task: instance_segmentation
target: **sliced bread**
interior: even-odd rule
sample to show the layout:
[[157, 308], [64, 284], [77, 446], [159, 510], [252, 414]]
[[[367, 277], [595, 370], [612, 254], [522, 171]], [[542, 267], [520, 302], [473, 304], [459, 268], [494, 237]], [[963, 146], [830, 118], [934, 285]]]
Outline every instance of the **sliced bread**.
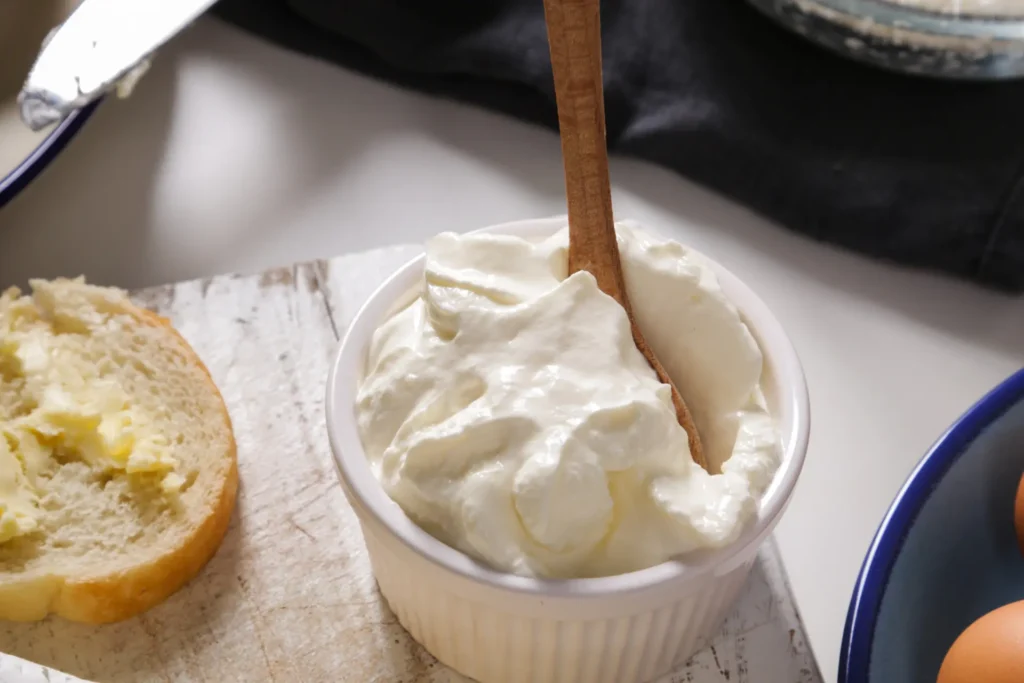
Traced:
[[235, 444], [229, 415], [209, 372], [188, 343], [163, 318], [135, 306], [124, 291], [65, 280], [31, 282], [32, 294], [24, 297], [14, 288], [0, 296], [0, 620], [37, 621], [52, 613], [78, 622], [103, 623], [125, 619], [155, 606], [196, 575], [215, 553], [227, 530], [238, 487]]

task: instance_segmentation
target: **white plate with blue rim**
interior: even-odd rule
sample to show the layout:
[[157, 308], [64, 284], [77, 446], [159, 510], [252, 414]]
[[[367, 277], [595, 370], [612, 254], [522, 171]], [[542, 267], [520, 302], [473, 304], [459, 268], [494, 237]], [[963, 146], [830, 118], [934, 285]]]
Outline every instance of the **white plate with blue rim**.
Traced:
[[1014, 524], [1015, 496], [1024, 465], [1024, 368], [999, 385], [964, 414], [925, 455], [901, 489], [882, 522], [866, 556], [850, 604], [841, 649], [838, 683], [934, 683], [945, 654], [961, 632], [977, 619], [995, 608], [1024, 599], [1024, 557], [1019, 550]]
[[98, 105], [98, 101], [87, 107], [73, 113], [60, 122], [38, 132], [30, 131], [20, 120], [17, 104], [17, 95], [47, 34], [67, 17], [77, 4], [79, 0], [0, 0], [0, 209], [32, 181], [50, 163], [59, 155], [88, 119]]

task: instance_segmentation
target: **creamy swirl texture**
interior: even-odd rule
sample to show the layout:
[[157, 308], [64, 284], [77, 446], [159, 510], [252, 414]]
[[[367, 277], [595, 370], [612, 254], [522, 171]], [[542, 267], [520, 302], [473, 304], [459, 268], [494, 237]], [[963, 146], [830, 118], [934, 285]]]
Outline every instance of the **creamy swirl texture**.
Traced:
[[778, 431], [761, 392], [762, 358], [759, 346], [700, 255], [674, 242], [656, 240], [631, 223], [618, 223], [617, 231], [628, 292], [644, 335], [687, 400], [702, 435], [713, 476], [691, 462], [685, 430], [678, 425], [669, 393], [634, 345], [625, 311], [599, 289], [589, 272], [567, 275], [567, 229], [537, 244], [514, 236], [440, 234], [428, 243], [424, 278], [419, 296], [375, 331], [357, 398], [357, 423], [368, 458], [385, 491], [416, 523], [442, 541], [498, 569], [522, 575], [548, 577], [595, 577], [647, 568], [698, 548], [721, 547], [735, 540], [757, 509], [757, 502], [780, 463]]

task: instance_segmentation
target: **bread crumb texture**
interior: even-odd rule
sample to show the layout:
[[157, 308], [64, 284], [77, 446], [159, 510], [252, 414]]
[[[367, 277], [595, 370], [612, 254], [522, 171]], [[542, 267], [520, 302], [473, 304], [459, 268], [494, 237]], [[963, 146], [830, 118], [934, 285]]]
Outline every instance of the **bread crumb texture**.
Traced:
[[180, 569], [194, 574], [216, 548], [226, 528], [237, 485], [231, 424], [221, 398], [208, 373], [187, 343], [162, 318], [134, 306], [124, 291], [87, 285], [82, 279], [31, 282], [30, 296], [14, 288], [0, 295], [0, 618], [35, 619], [61, 610], [88, 621], [117, 619], [169, 594], [183, 581], [158, 576], [156, 588], [131, 580], [132, 590], [151, 590], [152, 600], [123, 594], [120, 601], [129, 603], [102, 617], [95, 606], [61, 605], [65, 584], [106, 585], [117, 593], [118, 576], [129, 577], [141, 566], [156, 563], [198, 542], [207, 556]]

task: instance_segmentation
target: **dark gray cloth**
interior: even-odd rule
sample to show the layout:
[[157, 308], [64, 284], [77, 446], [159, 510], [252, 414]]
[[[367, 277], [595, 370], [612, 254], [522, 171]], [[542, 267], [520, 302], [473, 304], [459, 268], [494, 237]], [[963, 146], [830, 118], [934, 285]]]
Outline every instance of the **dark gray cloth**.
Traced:
[[[862, 66], [825, 52], [782, 30], [740, 0], [605, 0], [602, 12], [608, 141], [611, 151], [654, 161], [729, 196], [798, 232], [884, 259], [944, 271], [1012, 292], [1024, 292], [1024, 83], [978, 84], [944, 82], [901, 76]], [[550, 127], [557, 125], [541, 0], [222, 0], [216, 10], [221, 17], [289, 48], [413, 88], [489, 107]]]

